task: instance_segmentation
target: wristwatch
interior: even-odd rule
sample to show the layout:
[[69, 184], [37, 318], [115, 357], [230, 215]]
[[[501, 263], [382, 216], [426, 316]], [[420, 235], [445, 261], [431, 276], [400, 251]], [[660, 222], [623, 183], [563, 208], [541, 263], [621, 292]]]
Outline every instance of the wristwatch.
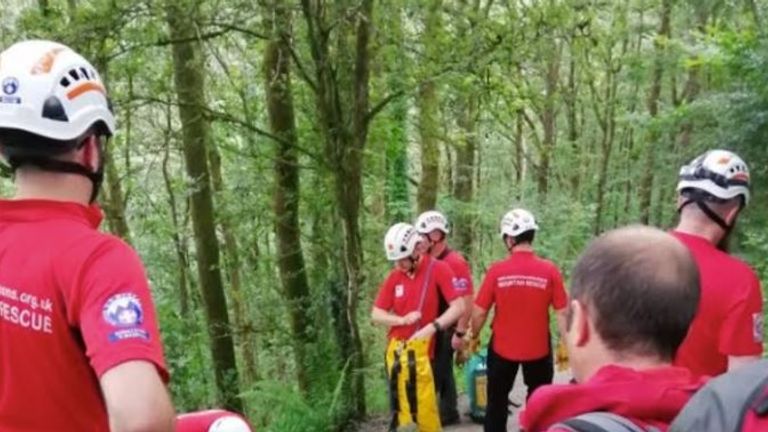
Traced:
[[441, 331], [442, 329], [440, 325], [437, 320], [434, 320], [432, 323], [433, 326], [435, 327], [436, 331]]

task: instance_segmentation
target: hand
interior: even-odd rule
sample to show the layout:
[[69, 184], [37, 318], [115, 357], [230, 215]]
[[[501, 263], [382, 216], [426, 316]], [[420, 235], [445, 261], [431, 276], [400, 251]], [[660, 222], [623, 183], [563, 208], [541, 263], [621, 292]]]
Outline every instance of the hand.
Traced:
[[400, 325], [408, 326], [406, 325], [411, 325], [417, 322], [421, 319], [421, 312], [417, 311], [413, 311], [409, 313], [402, 317], [402, 324]]
[[465, 345], [465, 342], [463, 338], [454, 333], [451, 340], [451, 345], [454, 350], [459, 351], [463, 349]]
[[478, 352], [480, 347], [480, 341], [479, 337], [475, 337], [471, 338], [468, 345], [467, 352], [471, 354], [474, 353]]
[[456, 352], [455, 361], [456, 366], [461, 367], [467, 362], [471, 354], [467, 351], [462, 349]]
[[563, 371], [569, 368], [569, 357], [568, 352], [564, 343], [560, 341], [557, 346], [555, 354], [555, 359], [558, 371]]
[[409, 338], [409, 340], [423, 339], [427, 339], [431, 337], [436, 331], [435, 327], [431, 323], [425, 326], [420, 329]]

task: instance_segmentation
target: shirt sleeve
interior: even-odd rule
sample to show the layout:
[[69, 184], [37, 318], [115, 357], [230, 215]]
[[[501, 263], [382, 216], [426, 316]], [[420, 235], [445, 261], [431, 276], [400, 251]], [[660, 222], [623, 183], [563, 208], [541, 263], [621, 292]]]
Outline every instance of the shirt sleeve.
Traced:
[[496, 278], [494, 274], [493, 267], [491, 267], [485, 276], [483, 280], [475, 301], [475, 305], [487, 311], [492, 306], [495, 301]]
[[455, 286], [460, 296], [473, 295], [473, 285], [470, 267], [466, 260], [459, 254], [455, 253], [456, 257], [450, 262], [452, 263], [451, 267], [455, 274], [456, 280]]
[[149, 285], [141, 260], [133, 249], [118, 239], [111, 239], [98, 248], [84, 264], [78, 286], [79, 290], [79, 310], [77, 315], [90, 364], [99, 378], [112, 368], [128, 361], [143, 360], [154, 364], [164, 381], [168, 381], [168, 374], [159, 333], [155, 308], [150, 292]]
[[568, 299], [564, 286], [563, 279], [561, 274], [557, 267], [553, 265], [552, 272], [552, 276], [550, 282], [553, 291], [552, 304], [555, 310], [560, 310], [566, 307]]
[[433, 276], [443, 296], [448, 303], [463, 295], [457, 288], [457, 279], [455, 276], [453, 271], [449, 265], [441, 261], [435, 261], [433, 269]]
[[763, 324], [762, 295], [759, 281], [754, 273], [750, 271], [748, 291], [746, 297], [735, 304], [729, 311], [721, 328], [719, 349], [722, 354], [733, 356], [760, 355], [763, 351]]
[[393, 274], [391, 273], [382, 283], [379, 288], [374, 304], [375, 307], [388, 311], [392, 309], [394, 305], [394, 297], [393, 278]]

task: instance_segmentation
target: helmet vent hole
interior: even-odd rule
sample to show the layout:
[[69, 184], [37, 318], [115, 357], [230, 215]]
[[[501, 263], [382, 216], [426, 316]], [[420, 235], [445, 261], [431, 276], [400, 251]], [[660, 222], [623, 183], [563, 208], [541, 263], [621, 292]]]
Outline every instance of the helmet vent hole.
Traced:
[[44, 118], [51, 119], [49, 120], [68, 122], [68, 117], [62, 105], [60, 100], [54, 96], [50, 96], [45, 102], [43, 107], [42, 116]]
[[84, 67], [80, 67], [79, 70], [82, 76], [83, 76], [87, 79], [91, 79], [90, 78], [89, 74]]
[[70, 85], [70, 80], [65, 77], [63, 77], [60, 81], [60, 85], [66, 88], [67, 87]]
[[70, 71], [69, 69], [69, 75], [76, 81], [80, 79], [80, 78], [77, 71], [75, 69], [71, 69]]

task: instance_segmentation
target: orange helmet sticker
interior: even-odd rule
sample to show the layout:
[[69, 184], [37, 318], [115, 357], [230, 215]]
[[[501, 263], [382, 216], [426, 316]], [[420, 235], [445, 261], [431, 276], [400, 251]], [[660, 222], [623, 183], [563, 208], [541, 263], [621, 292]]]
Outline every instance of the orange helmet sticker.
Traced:
[[731, 158], [731, 156], [723, 156], [716, 162], [720, 165], [725, 165], [730, 162]]
[[102, 86], [97, 83], [88, 81], [90, 82], [85, 82], [74, 88], [67, 93], [67, 99], [72, 100], [89, 91], [96, 91], [106, 95], [106, 91]]
[[32, 75], [42, 74], [46, 74], [50, 72], [54, 63], [55, 59], [60, 52], [64, 50], [64, 48], [58, 47], [49, 51], [41, 57], [38, 61], [33, 67], [31, 71]]

